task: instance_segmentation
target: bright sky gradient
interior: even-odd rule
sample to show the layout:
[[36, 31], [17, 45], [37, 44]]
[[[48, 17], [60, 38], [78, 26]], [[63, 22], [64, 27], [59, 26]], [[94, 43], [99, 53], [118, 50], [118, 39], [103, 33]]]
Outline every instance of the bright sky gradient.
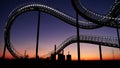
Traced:
[[[26, 50], [30, 58], [33, 57], [35, 57], [35, 51], [37, 27], [37, 21], [38, 11], [31, 11], [29, 12], [23, 13], [23, 14], [17, 17], [12, 26], [11, 33], [11, 41], [15, 49], [22, 54], [24, 54], [25, 50]], [[39, 55], [40, 57], [46, 54], [50, 51], [54, 49], [54, 45], [56, 44], [57, 46], [61, 44], [64, 40], [71, 36], [76, 35], [76, 28], [50, 15], [45, 13], [41, 13], [40, 31], [39, 44]], [[71, 16], [75, 17], [75, 11], [73, 7], [72, 8], [71, 0], [1, 0], [0, 3], [0, 58], [2, 55], [4, 44], [4, 30], [7, 19], [7, 17], [12, 10], [16, 7], [22, 4], [29, 2], [37, 2], [48, 5], [61, 11]], [[81, 0], [84, 6], [93, 11], [104, 15], [108, 12], [114, 1], [115, 0]], [[99, 60], [99, 49], [98, 45], [85, 43], [80, 43], [81, 57], [82, 60]], [[93, 35], [107, 36], [111, 36], [116, 37], [116, 29], [111, 28], [107, 27], [103, 27], [101, 28], [89, 30], [83, 29], [80, 28], [80, 34]], [[116, 60], [120, 59], [120, 50], [116, 48], [114, 48], [102, 46], [102, 51], [103, 59], [116, 59]], [[64, 52], [66, 52], [63, 54], [67, 55], [69, 51], [72, 56], [73, 61], [74, 60], [77, 60], [77, 45], [78, 44], [74, 43], [65, 48]], [[8, 51], [7, 50], [6, 58], [12, 58], [12, 57]], [[80, 21], [81, 20], [85, 20], [84, 19], [79, 16]]]

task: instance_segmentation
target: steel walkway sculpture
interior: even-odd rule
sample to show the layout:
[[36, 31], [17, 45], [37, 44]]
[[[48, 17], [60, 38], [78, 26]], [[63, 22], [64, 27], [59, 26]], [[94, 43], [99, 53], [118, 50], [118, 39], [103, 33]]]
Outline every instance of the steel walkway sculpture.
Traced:
[[[66, 23], [76, 27], [76, 18], [74, 18], [71, 16], [67, 15], [64, 13], [58, 10], [53, 8], [46, 5], [41, 4], [37, 3], [30, 3], [26, 4], [19, 6], [16, 8], [9, 14], [7, 23], [4, 34], [5, 43], [5, 47], [6, 46], [8, 50], [14, 58], [19, 58], [23, 56], [19, 54], [12, 45], [11, 41], [10, 40], [10, 32], [11, 28], [14, 23], [13, 23], [16, 18], [23, 13], [30, 11], [38, 11], [46, 13], [58, 18], [59, 19], [65, 22]], [[120, 28], [120, 24], [119, 22], [120, 18], [118, 18], [118, 16], [120, 12], [120, 5], [119, 7], [120, 3], [119, 0], [115, 0], [115, 1], [108, 14], [105, 16], [95, 13], [87, 9], [81, 4], [81, 0], [72, 0], [72, 4], [76, 11], [78, 11], [79, 15], [80, 15], [86, 19], [90, 21], [91, 22], [80, 21], [82, 20], [77, 21], [79, 22], [79, 28], [88, 29], [92, 29], [99, 28], [103, 26], [106, 26], [114, 28]], [[116, 47], [116, 48], [120, 48], [119, 44], [118, 43], [118, 39], [114, 37], [95, 36], [81, 35], [80, 36], [80, 42], [90, 43], [95, 44], [101, 44], [105, 46]], [[58, 53], [62, 50], [67, 46], [72, 43], [76, 42], [76, 36], [73, 36], [71, 37], [66, 40], [61, 44], [60, 45], [57, 49], [57, 53]], [[53, 53], [52, 51], [51, 53]]]

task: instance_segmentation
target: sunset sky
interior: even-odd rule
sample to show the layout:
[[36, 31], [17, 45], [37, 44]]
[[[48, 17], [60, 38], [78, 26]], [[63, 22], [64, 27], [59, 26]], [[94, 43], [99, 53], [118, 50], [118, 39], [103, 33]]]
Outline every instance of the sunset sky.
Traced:
[[[31, 11], [24, 13], [17, 17], [12, 26], [11, 33], [11, 42], [15, 49], [23, 55], [26, 49], [26, 52], [29, 56], [30, 58], [35, 57], [36, 41], [37, 25], [38, 11]], [[54, 45], [56, 45], [58, 46], [65, 40], [69, 37], [75, 35], [76, 35], [76, 28], [62, 21], [55, 17], [48, 14], [42, 12], [41, 15], [40, 27], [39, 48], [39, 55], [40, 57], [46, 54], [52, 50], [54, 49]], [[39, 2], [39, 3], [48, 5], [61, 11], [73, 17], [75, 17], [75, 11], [73, 7], [72, 6], [71, 0], [1, 0], [0, 3], [0, 57], [1, 57], [3, 53], [4, 43], [4, 29], [6, 24], [7, 18], [9, 14], [13, 9], [22, 4], [29, 2]], [[100, 14], [106, 15], [110, 8], [114, 2], [114, 0], [81, 0], [84, 6], [93, 11]], [[81, 57], [82, 60], [99, 60], [99, 46], [94, 44], [84, 43], [80, 43]], [[91, 29], [93, 30], [88, 29], [88, 30], [80, 28], [80, 34], [91, 35], [110, 36], [116, 37], [117, 36], [116, 31], [116, 29], [108, 27], [103, 27], [96, 29]], [[102, 51], [103, 59], [116, 59], [116, 60], [120, 59], [120, 51], [119, 49], [110, 47], [102, 46]], [[77, 60], [77, 45], [78, 44], [74, 43], [65, 48], [64, 52], [66, 52], [63, 54], [67, 55], [69, 51], [72, 56], [73, 61], [74, 60]], [[7, 50], [6, 57], [7, 58], [13, 58]], [[79, 20], [85, 20], [80, 16], [79, 16]]]

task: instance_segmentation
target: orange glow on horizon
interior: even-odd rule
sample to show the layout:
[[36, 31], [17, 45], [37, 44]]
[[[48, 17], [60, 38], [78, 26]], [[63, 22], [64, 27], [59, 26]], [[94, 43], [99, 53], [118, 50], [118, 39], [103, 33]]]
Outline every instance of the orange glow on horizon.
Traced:
[[[85, 57], [81, 57], [80, 61], [81, 60], [100, 60], [99, 57], [91, 57], [87, 56]], [[120, 57], [113, 58], [108, 56], [109, 57], [103, 57], [102, 61], [103, 60], [120, 60]], [[13, 59], [12, 55], [8, 53], [6, 53], [5, 58], [8, 59]], [[77, 57], [75, 56], [71, 56], [71, 57], [73, 61], [77, 61]], [[31, 57], [29, 54], [30, 57], [28, 58], [35, 58], [35, 55]], [[66, 57], [66, 55], [64, 56]], [[67, 58], [65, 58], [65, 59], [66, 59]]]
[[[88, 45], [86, 45], [82, 44], [81, 47], [81, 57], [80, 55], [81, 60], [100, 60], [98, 46], [92, 46], [92, 48], [90, 44]], [[111, 50], [113, 48], [106, 47], [108, 48], [104, 47], [102, 50], [103, 54], [102, 52], [103, 56], [102, 54], [103, 60], [120, 60], [119, 52], [119, 48], [118, 50], [116, 49], [114, 49], [114, 56]], [[67, 54], [68, 56], [68, 51], [70, 51], [71, 59], [73, 60], [77, 60], [78, 59], [77, 56], [77, 47], [73, 47], [77, 44], [72, 44], [72, 45], [65, 48], [64, 52], [65, 58]], [[49, 46], [47, 50], [47, 48], [40, 48], [39, 53], [39, 57], [41, 57], [41, 56], [46, 54], [53, 49], [54, 45], [51, 49]], [[32, 47], [28, 49], [27, 50], [26, 54], [30, 57], [28, 58], [35, 58], [35, 48], [32, 48]], [[13, 58], [10, 53], [6, 50], [6, 53], [5, 58], [9, 59]], [[19, 52], [24, 55], [25, 50], [23, 49], [17, 49], [18, 51]], [[84, 47], [87, 46], [86, 48]]]

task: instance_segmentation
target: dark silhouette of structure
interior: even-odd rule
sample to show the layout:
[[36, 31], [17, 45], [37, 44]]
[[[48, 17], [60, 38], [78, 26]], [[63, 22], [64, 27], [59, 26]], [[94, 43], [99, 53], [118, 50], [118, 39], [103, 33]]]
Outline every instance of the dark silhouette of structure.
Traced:
[[65, 55], [63, 54], [58, 54], [58, 61], [61, 62], [65, 61]]
[[99, 52], [100, 56], [100, 61], [102, 61], [102, 49], [100, 44], [99, 46], [99, 50], [100, 54]]
[[71, 56], [68, 51], [67, 59], [66, 60], [70, 62], [71, 60]]
[[51, 54], [50, 60], [52, 61], [56, 61], [56, 55], [55, 54]]
[[78, 57], [78, 61], [80, 61], [80, 42], [78, 41], [80, 41], [79, 37], [80, 39], [79, 35], [79, 31], [78, 18], [78, 12], [76, 12], [76, 22], [77, 34], [77, 47]]
[[52, 61], [56, 61], [56, 44], [54, 47], [54, 54], [51, 54], [51, 59]]
[[38, 24], [37, 29], [37, 36], [36, 40], [37, 38], [36, 43], [36, 59], [40, 58], [39, 57], [38, 55], [38, 51], [39, 39], [39, 35], [40, 23], [40, 12], [38, 12], [38, 22], [37, 26]]
[[[60, 52], [64, 50], [64, 48], [73, 43], [77, 42], [78, 61], [80, 61], [80, 42], [82, 42], [94, 44], [98, 44], [99, 46], [100, 56], [100, 60], [102, 60], [102, 52], [101, 45], [106, 46], [114, 47], [116, 48], [120, 48], [119, 30], [118, 30], [120, 27], [120, 22], [118, 21], [120, 18], [116, 18], [119, 16], [119, 9], [118, 9], [114, 7], [119, 7], [119, 1], [117, 0], [115, 0], [115, 2], [113, 6], [107, 15], [103, 16], [93, 12], [85, 8], [82, 4], [80, 0], [71, 0], [72, 2], [72, 4], [76, 11], [76, 18], [74, 18], [60, 11], [48, 6], [37, 3], [32, 3], [26, 4], [16, 8], [9, 16], [5, 30], [4, 35], [5, 42], [3, 54], [3, 58], [5, 57], [6, 47], [8, 50], [14, 58], [20, 58], [19, 53], [14, 49], [16, 48], [12, 47], [12, 43], [10, 41], [10, 31], [14, 20], [21, 14], [28, 11], [38, 11], [38, 20], [37, 31], [36, 48], [36, 59], [38, 59], [39, 58], [38, 53], [39, 37], [40, 21], [40, 12], [44, 12], [54, 16], [67, 23], [71, 25], [76, 27], [77, 31], [77, 35], [78, 36], [69, 38], [63, 42], [61, 46], [57, 48], [55, 45], [54, 53], [50, 53], [51, 55], [51, 60], [56, 60], [56, 54], [58, 54], [58, 61], [65, 61], [65, 56], [63, 51], [62, 55]], [[102, 26], [106, 26], [114, 28], [117, 28], [117, 39], [113, 37], [114, 38], [108, 37], [106, 38], [98, 36], [87, 36], [89, 35], [84, 36], [79, 34], [79, 28], [90, 29], [94, 29], [102, 27]], [[87, 20], [92, 22], [86, 22], [78, 20], [78, 14], [80, 15]], [[70, 61], [70, 56], [68, 55], [69, 56], [68, 58]]]

